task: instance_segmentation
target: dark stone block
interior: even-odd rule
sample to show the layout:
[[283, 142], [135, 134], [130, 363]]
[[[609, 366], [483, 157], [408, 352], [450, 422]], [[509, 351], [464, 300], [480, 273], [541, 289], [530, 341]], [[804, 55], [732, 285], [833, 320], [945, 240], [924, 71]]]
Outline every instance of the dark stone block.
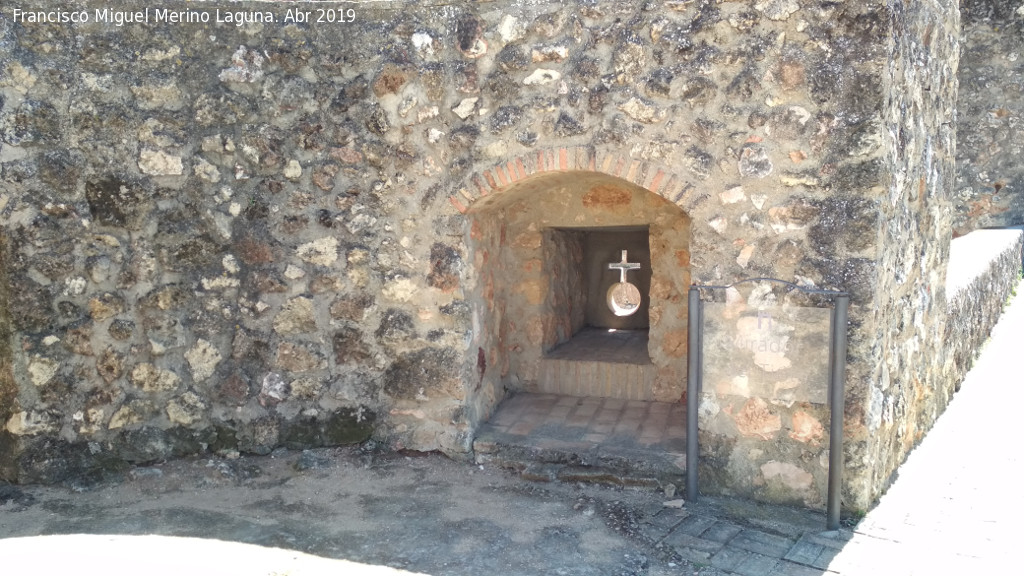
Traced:
[[353, 327], [345, 327], [335, 332], [333, 339], [333, 350], [335, 355], [335, 359], [338, 364], [358, 363], [367, 360], [370, 356], [370, 352], [368, 346], [363, 339], [363, 335], [361, 331]]
[[808, 231], [808, 238], [813, 249], [823, 256], [834, 257], [849, 253], [854, 253], [871, 248], [875, 245], [880, 208], [876, 202], [866, 198], [833, 196], [816, 202], [822, 215]]
[[426, 348], [401, 355], [388, 369], [384, 376], [384, 392], [397, 399], [415, 399], [421, 390], [430, 390], [436, 393], [446, 391], [453, 392], [463, 386], [460, 376], [460, 355], [452, 348]]
[[238, 441], [238, 450], [261, 455], [269, 454], [273, 449], [278, 446], [281, 433], [281, 424], [276, 416], [259, 418], [247, 423], [239, 423], [237, 431]]
[[321, 443], [321, 427], [316, 418], [310, 417], [301, 417], [296, 420], [288, 423], [284, 427], [281, 440], [283, 447], [295, 450], [319, 446]]
[[332, 446], [361, 443], [369, 439], [373, 431], [376, 420], [376, 414], [361, 407], [356, 409], [341, 409], [329, 415], [322, 425], [322, 440], [324, 446]]
[[456, 248], [439, 243], [435, 243], [431, 246], [430, 257], [431, 270], [427, 277], [428, 285], [446, 291], [450, 291], [458, 287], [459, 283], [458, 275], [462, 265], [461, 253]]
[[585, 126], [578, 120], [565, 112], [561, 112], [555, 124], [555, 134], [562, 137], [568, 137], [583, 134], [586, 130]]
[[376, 134], [382, 136], [387, 133], [390, 128], [391, 127], [386, 114], [380, 107], [375, 107], [367, 117], [366, 124], [367, 129]]
[[495, 61], [500, 68], [505, 71], [515, 71], [524, 70], [530, 66], [531, 62], [530, 55], [518, 45], [511, 44], [505, 46], [496, 56]]
[[133, 183], [116, 177], [108, 177], [102, 180], [86, 182], [86, 196], [91, 217], [100, 225], [133, 228], [137, 226], [145, 212], [145, 194], [137, 183]]
[[652, 97], [669, 97], [670, 89], [674, 76], [671, 70], [662, 68], [652, 72], [645, 83], [645, 89], [648, 95]]
[[463, 54], [471, 57], [475, 57], [478, 42], [483, 42], [482, 38], [484, 23], [475, 15], [470, 13], [466, 13], [458, 20], [455, 33], [456, 39], [456, 46]]
[[416, 332], [414, 322], [411, 315], [406, 312], [396, 308], [391, 308], [384, 313], [379, 326], [375, 334], [378, 339], [391, 342], [413, 338]]
[[228, 450], [237, 449], [238, 443], [237, 435], [235, 430], [225, 425], [214, 425], [211, 430], [208, 430], [210, 437], [207, 441], [209, 450], [213, 452], [218, 452], [222, 450]]
[[449, 142], [454, 150], [466, 150], [472, 148], [480, 134], [480, 130], [477, 126], [467, 124], [452, 130], [449, 136]]
[[219, 262], [224, 249], [209, 236], [203, 235], [185, 241], [171, 251], [171, 257], [166, 259], [164, 265], [171, 269], [176, 270], [201, 269]]
[[219, 397], [224, 400], [239, 405], [244, 405], [251, 395], [249, 380], [246, 374], [242, 372], [235, 372], [220, 383], [217, 389]]
[[[10, 315], [12, 324], [15, 330], [32, 333], [47, 331], [53, 329], [55, 320], [51, 305], [51, 296], [48, 289], [41, 287], [28, 278], [12, 278], [9, 295]], [[61, 302], [59, 307], [63, 317], [77, 319], [81, 317], [81, 309], [69, 302]]]
[[199, 453], [203, 448], [197, 435], [201, 433], [181, 428], [162, 429], [150, 426], [145, 426], [136, 430], [125, 430], [113, 443], [112, 450], [118, 457], [134, 464], [141, 464]]
[[123, 341], [130, 339], [135, 328], [135, 323], [129, 320], [117, 319], [112, 322], [108, 329], [110, 336], [116, 340]]
[[[52, 484], [85, 480], [89, 484], [109, 475], [116, 475], [124, 472], [130, 466], [114, 452], [105, 450], [94, 452], [86, 442], [69, 442], [63, 439], [34, 437], [30, 439], [22, 438], [14, 440], [15, 456], [11, 466], [14, 475], [11, 479], [20, 483], [33, 483]], [[0, 446], [0, 455], [6, 451]]]
[[523, 109], [518, 106], [501, 106], [494, 114], [491, 120], [491, 130], [495, 133], [501, 133], [519, 122], [523, 114]]
[[83, 167], [83, 160], [81, 156], [63, 149], [46, 151], [39, 164], [38, 177], [52, 189], [57, 191], [66, 196], [72, 196], [76, 190], [82, 175]]
[[366, 294], [360, 294], [341, 297], [330, 306], [330, 313], [333, 318], [359, 322], [363, 320], [366, 310], [370, 308], [374, 302], [373, 296]]

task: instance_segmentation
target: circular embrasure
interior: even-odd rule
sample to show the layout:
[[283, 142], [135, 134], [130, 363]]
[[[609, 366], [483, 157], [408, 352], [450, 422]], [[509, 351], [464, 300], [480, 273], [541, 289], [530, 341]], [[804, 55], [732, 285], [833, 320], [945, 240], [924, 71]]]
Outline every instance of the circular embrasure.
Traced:
[[611, 286], [607, 292], [607, 304], [609, 308], [618, 317], [630, 316], [638, 311], [642, 298], [639, 289], [631, 283], [627, 282], [619, 282]]

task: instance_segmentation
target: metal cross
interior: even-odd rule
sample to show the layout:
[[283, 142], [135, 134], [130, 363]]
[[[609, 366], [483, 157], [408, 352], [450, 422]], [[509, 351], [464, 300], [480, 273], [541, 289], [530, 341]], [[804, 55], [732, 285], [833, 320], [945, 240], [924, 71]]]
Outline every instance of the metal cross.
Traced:
[[621, 261], [616, 263], [608, 263], [608, 269], [618, 269], [620, 272], [620, 283], [627, 283], [627, 272], [631, 270], [636, 270], [641, 268], [641, 263], [633, 263], [627, 262], [627, 250], [621, 250]]

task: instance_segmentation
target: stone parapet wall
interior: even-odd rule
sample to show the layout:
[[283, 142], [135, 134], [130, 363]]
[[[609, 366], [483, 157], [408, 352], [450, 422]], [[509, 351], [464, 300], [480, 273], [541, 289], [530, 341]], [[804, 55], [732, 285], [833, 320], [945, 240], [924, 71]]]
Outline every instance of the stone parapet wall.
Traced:
[[944, 405], [955, 390], [959, 390], [960, 384], [1002, 312], [1007, 300], [1019, 284], [1024, 263], [1024, 228], [1002, 230], [979, 230], [954, 240], [951, 245], [947, 282], [947, 322], [944, 340], [946, 346], [945, 359], [949, 373]]

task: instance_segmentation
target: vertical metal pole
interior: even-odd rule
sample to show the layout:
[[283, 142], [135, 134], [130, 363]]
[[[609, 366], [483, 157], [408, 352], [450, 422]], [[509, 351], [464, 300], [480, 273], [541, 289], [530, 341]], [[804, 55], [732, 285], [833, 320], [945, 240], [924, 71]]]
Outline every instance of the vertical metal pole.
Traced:
[[702, 328], [701, 315], [701, 303], [699, 289], [691, 285], [688, 296], [688, 359], [686, 443], [686, 497], [691, 501], [696, 501], [698, 493], [698, 476], [697, 472], [698, 464], [698, 410], [700, 391], [699, 381], [701, 377], [701, 332]]
[[831, 368], [829, 392], [830, 418], [829, 469], [827, 511], [827, 530], [838, 530], [840, 523], [841, 494], [843, 459], [843, 447], [844, 393], [847, 346], [847, 334], [849, 294], [836, 295], [833, 317], [831, 340]]

